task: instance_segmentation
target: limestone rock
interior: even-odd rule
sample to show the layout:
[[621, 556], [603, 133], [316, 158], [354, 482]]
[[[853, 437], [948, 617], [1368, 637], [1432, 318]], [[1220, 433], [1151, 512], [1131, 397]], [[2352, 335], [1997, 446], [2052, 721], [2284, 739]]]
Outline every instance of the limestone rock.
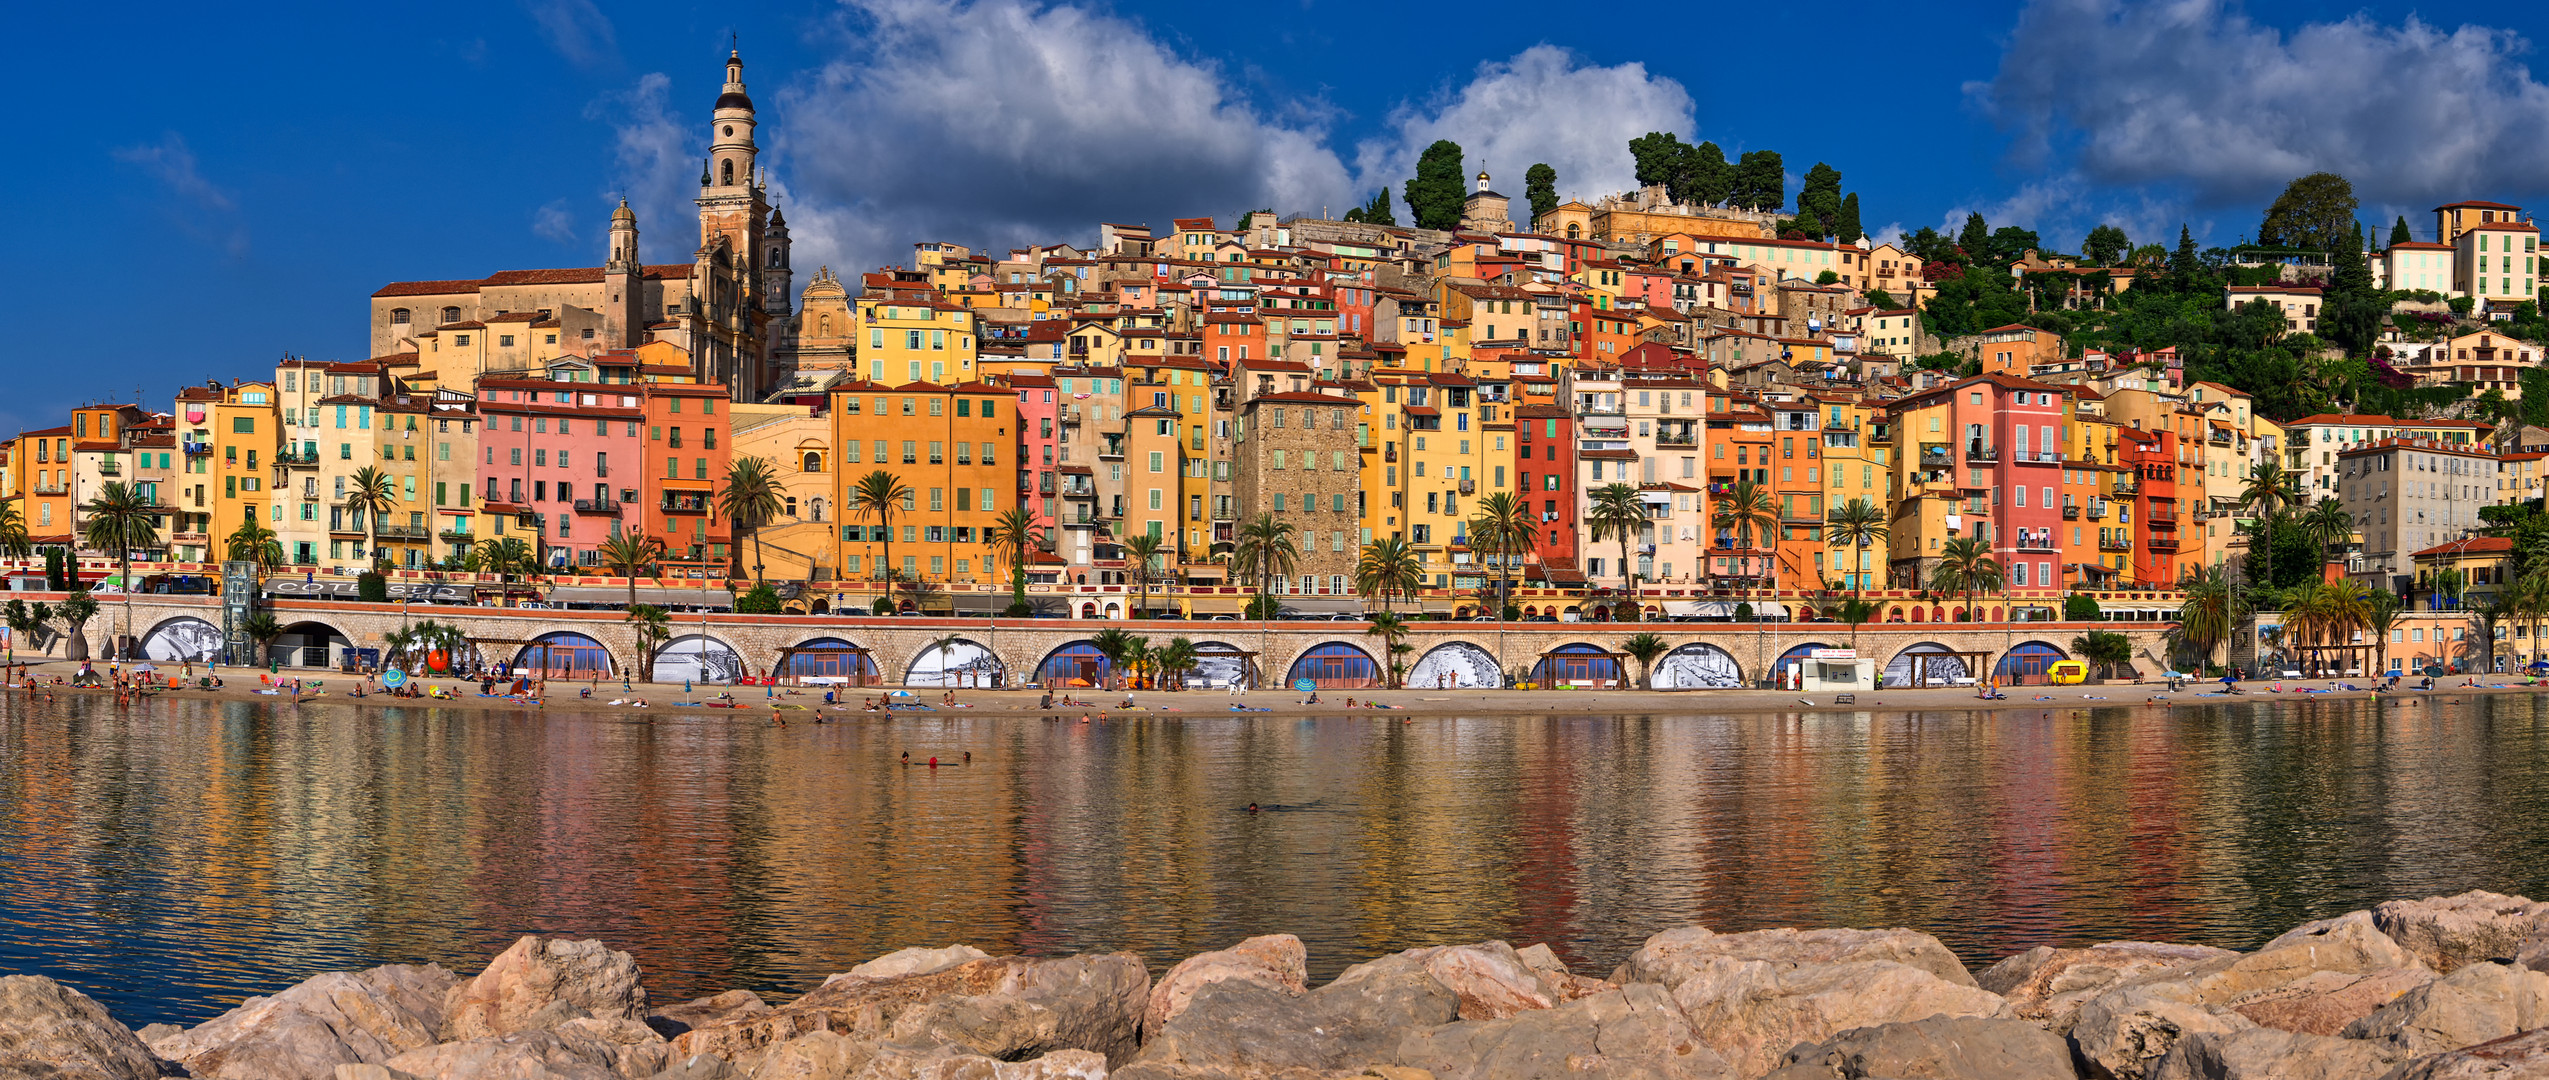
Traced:
[[2286, 961], [2305, 970], [2337, 970], [2370, 971], [2413, 966], [2422, 963], [2376, 926], [2368, 911], [2356, 911], [2335, 917], [2306, 923], [2272, 940], [2244, 959], [2288, 952], [2293, 959]]
[[2020, 1017], [2041, 1023], [2057, 1034], [2068, 1034], [2083, 1004], [2094, 997], [2124, 983], [2191, 968], [2206, 961], [2235, 957], [2236, 953], [2211, 947], [2140, 942], [2109, 942], [2085, 948], [2054, 948], [2041, 946], [2004, 959], [1976, 975], [1978, 986], [2007, 998]]
[[1952, 952], [1931, 935], [1908, 929], [1859, 930], [1849, 929], [1779, 929], [1722, 935], [1696, 926], [1671, 929], [1648, 938], [1611, 976], [1612, 983], [1654, 982], [1677, 986], [1684, 973], [1711, 956], [1776, 963], [1819, 964], [1885, 961], [1922, 970], [1945, 982], [1963, 986], [1976, 986], [1975, 979]]
[[1108, 1073], [1104, 1057], [1087, 1051], [1065, 1050], [1024, 1061], [1005, 1061], [966, 1053], [944, 1046], [922, 1048], [891, 1042], [882, 1045], [856, 1075], [858, 1080], [1106, 1080]]
[[1635, 1078], [1642, 1080], [1732, 1080], [1735, 1074], [1723, 1058], [1704, 1045], [1662, 987], [1648, 984], [1612, 989], [1547, 1009], [1526, 1011], [1507, 1018], [1465, 1021], [1407, 1034], [1395, 1052], [1399, 1069], [1420, 1070], [1435, 1080], [1579, 1080], [1586, 1077]]
[[2149, 1071], [2150, 1080], [2379, 1080], [2392, 1069], [2397, 1059], [2377, 1046], [2354, 1040], [2264, 1028], [2252, 1028], [2228, 1033], [2200, 1032], [2182, 1039]]
[[440, 966], [390, 965], [353, 973], [334, 972], [316, 976], [270, 997], [256, 997], [205, 1023], [155, 1039], [151, 1046], [162, 1057], [183, 1063], [193, 1076], [207, 1080], [330, 1080], [340, 1064], [376, 1064], [436, 1042], [443, 1020], [444, 1001], [456, 978]]
[[[1012, 1061], [1065, 1049], [1082, 1049], [1125, 1061], [1137, 1049], [1141, 1018], [1149, 996], [1149, 976], [1138, 957], [1119, 953], [1041, 960], [1012, 957], [978, 960], [931, 972], [882, 978], [837, 977], [785, 1006], [694, 1028], [674, 1040], [678, 1054], [711, 1054], [748, 1069], [771, 1047], [811, 1032], [828, 1031], [863, 1040], [964, 1031], [969, 1039], [1031, 1040], [965, 1048]], [[962, 1004], [965, 998], [999, 998], [1011, 1001]]]
[[2549, 1027], [2497, 1040], [2422, 1058], [2407, 1063], [2384, 1080], [2549, 1080]]
[[1926, 1019], [1934, 1016], [2015, 1018], [2005, 999], [1974, 986], [1946, 981], [1930, 971], [1884, 960], [1837, 963], [1776, 963], [1722, 956], [1675, 961], [1673, 997], [1703, 1041], [1734, 1066], [1739, 1075], [1756, 1076], [1779, 1066], [1786, 1051], [1802, 1043], [1817, 1043], [1850, 1029]]
[[658, 1072], [651, 1080], [733, 1080], [741, 1075], [722, 1059], [709, 1055], [695, 1055], [675, 1058], [663, 1070]]
[[443, 1043], [403, 1053], [384, 1063], [388, 1069], [434, 1080], [624, 1080], [607, 1056], [596, 1056], [591, 1046], [547, 1030], [531, 1030], [499, 1036]]
[[673, 1056], [670, 1044], [648, 1024], [621, 1018], [583, 1017], [559, 1025], [551, 1031], [573, 1045], [589, 1059], [607, 1062], [614, 1072], [631, 1080], [646, 1080], [668, 1067]]
[[1547, 944], [1536, 944], [1514, 952], [1517, 959], [1539, 976], [1543, 986], [1554, 992], [1560, 1000], [1575, 1000], [1613, 989], [1618, 985], [1607, 980], [1578, 975], [1571, 972]]
[[2433, 973], [2422, 966], [2367, 973], [2315, 972], [2284, 985], [2243, 995], [2228, 1003], [2233, 1010], [2260, 1026], [2319, 1036], [2336, 1036], [2350, 1024], [2433, 980]]
[[1961, 1080], [2070, 1080], [2077, 1076], [2066, 1040], [2022, 1019], [1936, 1018], [1848, 1030], [1817, 1044], [1796, 1047], [1783, 1057], [1783, 1065], [1765, 1080], [1917, 1080], [1922, 1077]]
[[104, 1006], [82, 993], [43, 976], [15, 975], [0, 978], [0, 1076], [13, 1069], [26, 1076], [79, 1080], [154, 1080], [160, 1073], [150, 1049], [111, 1016]]
[[2549, 935], [2526, 942], [2515, 958], [2514, 965], [2536, 971], [2549, 972]]
[[[1396, 1030], [1381, 1032], [1349, 1031], [1317, 1014], [1308, 994], [1296, 996], [1257, 981], [1236, 979], [1207, 984], [1196, 991], [1185, 1007], [1149, 1035], [1139, 1055], [1114, 1072], [1114, 1080], [1170, 1080], [1275, 1076], [1291, 1073], [1321, 1076], [1389, 1058]], [[1456, 1005], [1445, 994], [1435, 1026], [1451, 1020]]]
[[409, 1074], [398, 1072], [377, 1064], [342, 1064], [335, 1067], [332, 1080], [422, 1080]]
[[875, 1040], [851, 1038], [831, 1031], [818, 1030], [783, 1041], [769, 1048], [747, 1074], [751, 1080], [843, 1080], [854, 1075], [875, 1056]]
[[1469, 1020], [1500, 1019], [1523, 1011], [1551, 1008], [1559, 996], [1502, 941], [1481, 944], [1419, 948], [1351, 967], [1322, 989], [1354, 987], [1368, 983], [1377, 986], [1390, 981], [1428, 978], [1455, 998], [1457, 1019]]
[[2342, 1031], [2346, 1037], [2379, 1043], [2400, 1059], [2438, 1053], [2497, 1039], [2530, 1029], [2549, 1026], [2549, 974], [2488, 962], [2473, 963], [2425, 986], [2409, 991], [2382, 1009], [2354, 1022]]
[[647, 1014], [646, 1023], [666, 1039], [674, 1038], [691, 1029], [770, 1011], [770, 1006], [756, 993], [750, 990], [738, 989], [652, 1010]]
[[989, 954], [968, 945], [950, 945], [938, 948], [909, 948], [897, 951], [856, 966], [848, 972], [832, 978], [851, 977], [878, 980], [939, 971], [977, 960], [988, 959]]
[[644, 1022], [647, 1003], [640, 970], [631, 955], [613, 950], [597, 941], [571, 941], [525, 936], [491, 960], [479, 975], [452, 988], [446, 997], [441, 1037], [445, 1041], [465, 1041], [552, 1027], [583, 1016]]
[[1183, 1010], [1199, 989], [1212, 983], [1235, 979], [1253, 981], [1293, 995], [1306, 992], [1306, 949], [1295, 935], [1280, 934], [1248, 938], [1230, 948], [1197, 954], [1179, 963], [1154, 983], [1141, 1024], [1145, 1033], [1158, 1032], [1167, 1020]]
[[2549, 904], [2475, 889], [2455, 896], [2413, 900], [2395, 900], [2376, 905], [2371, 914], [2377, 927], [2437, 973], [2447, 974], [2475, 962], [2512, 960], [2526, 940], [2549, 931]]
[[2186, 985], [2164, 984], [2122, 987], [2092, 999], [2082, 1006], [2068, 1037], [2090, 1076], [2105, 1080], [2145, 1080], [2153, 1066], [2185, 1038], [2202, 1033], [2225, 1034], [2255, 1027], [2254, 1023], [2228, 1009], [2196, 1001]]

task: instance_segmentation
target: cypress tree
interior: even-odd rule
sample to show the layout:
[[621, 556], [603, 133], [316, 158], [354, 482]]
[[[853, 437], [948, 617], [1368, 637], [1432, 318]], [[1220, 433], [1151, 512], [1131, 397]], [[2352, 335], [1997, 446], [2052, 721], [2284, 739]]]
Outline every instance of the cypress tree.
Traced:
[[1416, 176], [1405, 183], [1403, 194], [1417, 228], [1444, 230], [1457, 229], [1465, 196], [1462, 148], [1450, 140], [1437, 140], [1420, 155]]

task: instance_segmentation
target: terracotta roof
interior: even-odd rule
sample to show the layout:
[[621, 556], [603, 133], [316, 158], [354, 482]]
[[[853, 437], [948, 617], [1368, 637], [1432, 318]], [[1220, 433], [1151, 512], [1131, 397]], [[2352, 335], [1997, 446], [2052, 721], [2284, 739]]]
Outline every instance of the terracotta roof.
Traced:
[[2412, 556], [2419, 557], [2433, 555], [2496, 555], [2509, 554], [2513, 548], [2513, 540], [2508, 537], [2475, 537], [2445, 543], [2414, 552]]

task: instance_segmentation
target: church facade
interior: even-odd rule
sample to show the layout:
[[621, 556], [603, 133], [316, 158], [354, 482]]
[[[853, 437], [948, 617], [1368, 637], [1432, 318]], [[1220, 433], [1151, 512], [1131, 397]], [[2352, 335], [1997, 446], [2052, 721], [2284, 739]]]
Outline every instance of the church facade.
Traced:
[[712, 111], [710, 149], [703, 163], [697, 205], [697, 242], [684, 262], [647, 264], [641, 257], [638, 220], [624, 200], [611, 216], [607, 261], [601, 266], [501, 271], [483, 278], [393, 282], [371, 295], [370, 340], [372, 357], [433, 374], [443, 386], [468, 387], [487, 374], [526, 376], [562, 356], [584, 357], [661, 341], [689, 353], [698, 380], [724, 386], [735, 400], [756, 401], [789, 381], [793, 368], [792, 279], [785, 217], [768, 203], [766, 172], [758, 164], [755, 109], [744, 84], [739, 52], [726, 61], [726, 79]]

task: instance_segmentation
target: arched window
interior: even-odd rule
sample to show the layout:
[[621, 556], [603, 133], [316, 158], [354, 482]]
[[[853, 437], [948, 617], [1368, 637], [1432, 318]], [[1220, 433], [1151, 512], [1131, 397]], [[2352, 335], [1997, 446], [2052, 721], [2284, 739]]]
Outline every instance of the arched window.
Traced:
[[732, 185], [734, 181], [734, 170], [732, 161], [730, 159], [721, 163], [720, 174], [720, 185]]
[[809, 451], [803, 455], [803, 472], [811, 474], [823, 472], [821, 453]]
[[825, 522], [825, 500], [819, 496], [809, 499], [809, 504], [812, 521], [818, 523]]
[[403, 308], [395, 308], [391, 313], [391, 323], [395, 326], [405, 327], [411, 324], [411, 313], [409, 309]]
[[455, 306], [448, 306], [442, 309], [440, 319], [441, 324], [452, 324], [460, 321], [460, 309]]
[[1576, 224], [1570, 224], [1567, 228], [1567, 238], [1572, 240], [1580, 238], [1580, 226]]

